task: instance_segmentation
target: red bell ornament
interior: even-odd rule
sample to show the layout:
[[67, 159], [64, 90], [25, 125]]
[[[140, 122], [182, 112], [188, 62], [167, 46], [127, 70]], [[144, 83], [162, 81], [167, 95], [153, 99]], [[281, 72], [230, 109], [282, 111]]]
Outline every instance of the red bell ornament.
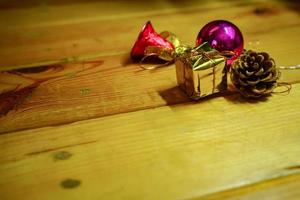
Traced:
[[174, 50], [174, 45], [159, 34], [155, 32], [155, 31], [150, 21], [148, 21], [143, 27], [131, 51], [131, 58], [137, 60], [143, 58], [145, 55], [145, 51], [147, 47], [155, 46], [155, 47], [167, 49], [172, 50]]

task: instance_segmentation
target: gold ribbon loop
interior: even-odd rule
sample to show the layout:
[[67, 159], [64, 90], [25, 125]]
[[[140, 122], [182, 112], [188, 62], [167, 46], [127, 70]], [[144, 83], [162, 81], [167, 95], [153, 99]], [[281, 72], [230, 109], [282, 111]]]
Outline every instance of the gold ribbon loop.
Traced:
[[158, 47], [154, 46], [150, 46], [146, 48], [145, 53], [146, 56], [153, 55], [153, 56], [155, 55], [159, 58], [166, 61], [172, 61], [174, 58], [173, 54], [173, 50], [165, 48]]
[[152, 57], [158, 57], [158, 54], [156, 53], [149, 53], [140, 60], [139, 65], [142, 69], [149, 70], [150, 70], [166, 66], [172, 63], [173, 63], [173, 59], [172, 61], [167, 61], [166, 63], [158, 65], [146, 66], [143, 64], [146, 62], [144, 62], [147, 58]]
[[172, 43], [175, 48], [179, 47], [180, 46], [180, 42], [178, 38], [174, 33], [168, 31], [164, 31], [160, 33], [160, 37], [161, 36], [165, 39]]
[[[162, 47], [152, 46], [147, 46], [144, 53], [145, 55], [141, 60], [139, 64], [141, 68], [149, 70], [161, 67], [166, 66], [174, 62], [176, 50], [180, 45], [180, 42], [177, 36], [174, 34], [168, 31], [164, 31], [160, 33], [160, 36], [172, 43], [175, 49], [175, 50], [170, 49]], [[155, 65], [150, 67], [146, 67], [144, 64], [144, 61], [150, 57], [155, 57], [165, 61], [167, 61], [167, 62], [161, 65]]]

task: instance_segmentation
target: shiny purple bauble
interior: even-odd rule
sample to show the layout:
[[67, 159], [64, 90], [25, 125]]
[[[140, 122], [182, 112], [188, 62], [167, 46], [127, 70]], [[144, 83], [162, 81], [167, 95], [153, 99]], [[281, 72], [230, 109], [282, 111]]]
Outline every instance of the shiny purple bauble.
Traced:
[[196, 45], [198, 46], [204, 42], [208, 42], [212, 47], [221, 52], [224, 51], [231, 51], [235, 54], [227, 60], [227, 64], [231, 64], [233, 60], [234, 60], [242, 53], [243, 49], [244, 42], [243, 41], [243, 37], [241, 31], [232, 23], [228, 21], [222, 20], [215, 20], [205, 25], [200, 31], [197, 37]]

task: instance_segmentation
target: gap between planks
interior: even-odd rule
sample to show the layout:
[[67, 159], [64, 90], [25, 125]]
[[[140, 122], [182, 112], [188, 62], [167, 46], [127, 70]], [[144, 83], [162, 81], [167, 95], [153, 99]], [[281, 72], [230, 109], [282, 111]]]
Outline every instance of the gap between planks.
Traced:
[[[242, 200], [264, 199], [266, 198], [270, 199], [272, 196], [272, 200], [280, 200], [285, 199], [294, 200], [298, 200], [300, 196], [300, 192], [298, 188], [300, 187], [300, 171], [289, 174], [282, 175], [277, 177], [264, 180], [247, 185], [243, 185], [229, 189], [221, 191], [217, 191], [206, 195], [193, 198], [187, 199], [186, 200], [228, 200], [233, 200], [237, 199]], [[299, 170], [299, 165], [298, 168]]]

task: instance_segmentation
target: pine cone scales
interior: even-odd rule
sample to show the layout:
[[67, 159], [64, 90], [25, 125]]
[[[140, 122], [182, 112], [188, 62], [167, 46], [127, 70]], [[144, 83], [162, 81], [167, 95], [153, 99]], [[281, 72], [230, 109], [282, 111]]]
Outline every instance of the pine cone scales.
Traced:
[[234, 85], [241, 94], [247, 97], [259, 97], [270, 94], [276, 86], [279, 75], [278, 71], [276, 68], [275, 61], [270, 57], [268, 53], [262, 52], [255, 52], [251, 50], [243, 52], [239, 59], [235, 61], [232, 65], [231, 72], [231, 79]]

